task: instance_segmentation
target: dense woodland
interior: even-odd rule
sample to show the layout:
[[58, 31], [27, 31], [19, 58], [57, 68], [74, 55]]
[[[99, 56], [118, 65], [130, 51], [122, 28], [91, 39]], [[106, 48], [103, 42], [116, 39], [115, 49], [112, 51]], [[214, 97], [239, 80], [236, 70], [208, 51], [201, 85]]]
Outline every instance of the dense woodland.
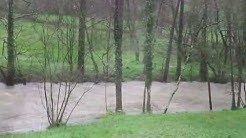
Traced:
[[[246, 41], [246, 0], [140, 0], [0, 0], [0, 6], [0, 77], [2, 82], [9, 86], [13, 86], [17, 83], [23, 83], [35, 81], [41, 82], [50, 87], [54, 84], [65, 84], [69, 88], [67, 99], [77, 83], [87, 81], [100, 82], [98, 81], [115, 82], [116, 88], [116, 111], [122, 111], [122, 81], [133, 80], [145, 80], [145, 87], [143, 105], [143, 112], [151, 112], [151, 81], [160, 81], [164, 82], [177, 81], [177, 88], [170, 99], [170, 103], [178, 88], [181, 81], [201, 81], [207, 83], [209, 92], [211, 82], [231, 84], [232, 103], [231, 109], [245, 107], [246, 99], [245, 93]], [[62, 121], [66, 106], [61, 106], [61, 112], [54, 118], [53, 111], [53, 103], [52, 99], [45, 102], [50, 125]], [[46, 93], [53, 93], [44, 88], [45, 98], [49, 99]], [[167, 105], [165, 112], [169, 109]]]

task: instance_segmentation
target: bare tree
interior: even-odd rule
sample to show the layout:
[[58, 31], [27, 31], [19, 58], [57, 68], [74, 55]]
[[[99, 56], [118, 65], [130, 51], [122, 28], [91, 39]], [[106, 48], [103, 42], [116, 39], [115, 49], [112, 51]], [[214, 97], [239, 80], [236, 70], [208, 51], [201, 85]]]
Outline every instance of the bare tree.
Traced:
[[172, 48], [174, 35], [177, 19], [178, 13], [180, 5], [180, 1], [182, 0], [178, 0], [177, 4], [173, 18], [173, 21], [172, 26], [170, 32], [170, 36], [169, 41], [168, 48], [166, 56], [165, 65], [163, 79], [164, 82], [166, 82], [168, 78], [169, 69], [170, 59], [171, 61]]
[[234, 81], [235, 83], [234, 78], [234, 74], [233, 59], [233, 50], [232, 35], [232, 16], [231, 11], [228, 11], [227, 16], [227, 27], [228, 43], [229, 49], [230, 65], [230, 72], [231, 70], [230, 74], [231, 78], [230, 76], [231, 84], [231, 90], [232, 96], [231, 109], [236, 109], [236, 100]]
[[[129, 0], [126, 0], [127, 10], [127, 24], [130, 34], [130, 38], [131, 46], [134, 47], [135, 55], [135, 59], [136, 61], [140, 61], [139, 57], [140, 55], [140, 49], [138, 40], [137, 35], [136, 28], [136, 24], [135, 19], [137, 6], [135, 0], [134, 2], [133, 0], [131, 5], [135, 6], [132, 8], [131, 9], [130, 2]], [[134, 10], [131, 10], [132, 9]]]
[[96, 75], [95, 76], [96, 81], [98, 81], [99, 73], [99, 69], [96, 61], [94, 55], [94, 48], [95, 42], [94, 44], [95, 36], [95, 32], [94, 34], [95, 30], [95, 20], [93, 17], [91, 20], [91, 29], [90, 36], [87, 28], [86, 31], [86, 36], [89, 47], [89, 48], [88, 52], [89, 50], [91, 60], [93, 64]]
[[[51, 127], [58, 127], [62, 125], [66, 125], [68, 122], [73, 112], [83, 98], [85, 94], [89, 92], [92, 87], [92, 85], [86, 89], [81, 91], [80, 95], [74, 99], [72, 98], [74, 93], [75, 93], [74, 89], [75, 89], [80, 79], [83, 77], [80, 71], [75, 71], [71, 70], [70, 64], [68, 61], [69, 56], [68, 55], [69, 51], [63, 54], [63, 50], [69, 49], [70, 45], [64, 44], [61, 45], [60, 41], [63, 41], [63, 38], [71, 38], [74, 36], [69, 31], [65, 32], [64, 37], [58, 34], [62, 32], [58, 31], [59, 26], [55, 26], [56, 29], [52, 29], [48, 28], [44, 23], [42, 26], [42, 32], [37, 32], [40, 33], [40, 40], [42, 43], [42, 47], [43, 57], [40, 62], [43, 70], [43, 85], [41, 91], [41, 98], [44, 108], [46, 112], [48, 122]], [[62, 48], [57, 51], [62, 56], [55, 56], [56, 52], [54, 52], [55, 47], [52, 42], [53, 39], [57, 40], [57, 46]], [[72, 30], [74, 26], [70, 26]], [[75, 40], [70, 41], [76, 41]]]
[[[207, 55], [208, 57], [207, 52], [207, 28], [204, 28], [202, 31], [202, 41], [200, 51], [201, 53], [200, 70], [199, 69], [200, 77], [201, 81], [207, 81], [208, 72], [207, 61]], [[208, 19], [208, 0], [204, 0], [204, 5], [203, 20], [203, 24], [201, 25], [205, 26], [207, 25]]]

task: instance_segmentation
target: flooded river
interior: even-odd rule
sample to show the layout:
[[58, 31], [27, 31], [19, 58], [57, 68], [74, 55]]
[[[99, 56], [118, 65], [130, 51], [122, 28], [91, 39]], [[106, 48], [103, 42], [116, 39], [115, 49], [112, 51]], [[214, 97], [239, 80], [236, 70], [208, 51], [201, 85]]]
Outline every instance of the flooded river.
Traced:
[[[0, 133], [13, 132], [20, 132], [42, 130], [48, 126], [47, 119], [44, 107], [41, 101], [41, 98], [43, 94], [42, 83], [29, 83], [26, 85], [17, 85], [13, 87], [7, 87], [3, 84], [0, 84]], [[84, 123], [93, 120], [106, 112], [105, 95], [105, 89], [106, 87], [107, 103], [108, 110], [114, 110], [115, 106], [115, 87], [113, 83], [101, 83], [97, 84], [89, 83], [85, 83], [81, 84], [78, 84], [73, 93], [69, 107], [70, 108], [74, 105], [82, 93], [89, 88], [92, 89], [85, 95], [72, 115], [69, 123]], [[196, 111], [209, 111], [208, 100], [207, 84], [198, 82], [182, 82], [177, 93], [172, 101], [169, 112]], [[144, 82], [140, 81], [123, 82], [123, 108], [126, 113], [141, 113], [142, 109], [142, 103], [144, 86]], [[172, 92], [175, 88], [175, 83], [167, 83], [153, 82], [151, 96], [153, 111], [157, 113], [162, 112]], [[215, 110], [229, 109], [231, 101], [230, 88], [230, 84], [211, 84], [212, 91], [213, 105]]]

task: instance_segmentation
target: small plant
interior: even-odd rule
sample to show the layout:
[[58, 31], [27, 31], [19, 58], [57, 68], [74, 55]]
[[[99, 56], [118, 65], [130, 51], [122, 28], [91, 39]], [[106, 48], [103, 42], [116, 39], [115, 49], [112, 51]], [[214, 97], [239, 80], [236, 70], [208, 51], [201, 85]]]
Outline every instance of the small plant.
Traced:
[[[43, 86], [41, 92], [41, 98], [47, 117], [49, 125], [49, 128], [58, 127], [66, 125], [72, 114], [75, 109], [86, 93], [90, 91], [93, 86], [89, 87], [85, 89], [80, 91], [80, 96], [73, 100], [73, 106], [71, 100], [71, 99], [75, 89], [78, 83], [82, 80], [83, 76], [79, 69], [74, 69], [71, 63], [74, 59], [73, 54], [69, 54], [70, 51], [66, 51], [69, 53], [63, 53], [63, 51], [56, 51], [61, 55], [66, 55], [61, 57], [55, 55], [54, 48], [50, 40], [56, 37], [61, 37], [57, 40], [59, 40], [56, 44], [63, 48], [71, 47], [71, 45], [59, 45], [59, 43], [63, 38], [62, 36], [58, 36], [59, 31], [53, 31], [47, 30], [44, 25], [41, 35], [41, 39], [43, 46], [43, 61], [40, 62], [43, 67]], [[64, 29], [57, 26], [57, 30]], [[66, 35], [74, 35], [69, 33]]]

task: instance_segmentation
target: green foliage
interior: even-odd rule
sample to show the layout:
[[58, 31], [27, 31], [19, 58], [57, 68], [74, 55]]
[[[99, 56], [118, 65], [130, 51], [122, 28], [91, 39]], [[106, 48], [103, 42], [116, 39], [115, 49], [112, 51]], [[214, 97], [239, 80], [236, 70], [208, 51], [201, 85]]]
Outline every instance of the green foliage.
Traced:
[[216, 137], [227, 138], [231, 137], [236, 138], [243, 138], [246, 134], [245, 127], [246, 119], [246, 110], [238, 110], [236, 111], [205, 112], [203, 113], [179, 113], [163, 115], [154, 114], [132, 115], [116, 114], [112, 114], [112, 113], [93, 123], [83, 125], [62, 127], [50, 129], [46, 131], [42, 132], [38, 132], [22, 134], [4, 135], [0, 137], [3, 138], [66, 138], [130, 138], [143, 138], [141, 137], [155, 138], [159, 137], [160, 138], [167, 137], [174, 138], [188, 138], [192, 137], [199, 138], [207, 138]]
[[[54, 25], [41, 23], [42, 22], [35, 22], [31, 20], [17, 20], [15, 25], [17, 53], [18, 53], [17, 68], [17, 76], [24, 76], [29, 81], [38, 81], [42, 80], [44, 55], [43, 54], [44, 50], [42, 40], [43, 29], [45, 29], [45, 34], [48, 40], [48, 46], [49, 48], [48, 52], [50, 56], [50, 60], [54, 63], [51, 67], [54, 73], [54, 80], [56, 80], [56, 75], [63, 73], [62, 65], [63, 65], [62, 61], [67, 52], [67, 49], [65, 45], [62, 46], [61, 42], [57, 36], [60, 32], [66, 33], [66, 25], [62, 26], [58, 32], [54, 27]], [[143, 71], [144, 66], [143, 59], [143, 44], [145, 40], [144, 23], [137, 21], [136, 24], [137, 31], [140, 48], [140, 62], [136, 62], [133, 47], [130, 43], [130, 39], [129, 34], [125, 27], [123, 38], [122, 56], [123, 58], [123, 81], [138, 79], [136, 80], [144, 80]], [[109, 31], [108, 26], [108, 22], [95, 19], [96, 24], [95, 27], [96, 29], [94, 47], [94, 56], [99, 68], [99, 79], [104, 79], [104, 67], [102, 63], [102, 55], [105, 54], [105, 50], [108, 44], [107, 42], [107, 38]], [[164, 61], [168, 41], [165, 37], [157, 35], [153, 49], [153, 60], [152, 64], [153, 70], [153, 80], [161, 80]], [[191, 61], [184, 72], [182, 80], [187, 80], [191, 81], [195, 80], [199, 80], [199, 56], [194, 52], [192, 55]], [[217, 45], [211, 45], [209, 49], [209, 61], [214, 68], [223, 68], [227, 73], [230, 68], [222, 66], [221, 57], [218, 53], [222, 46], [221, 42]], [[109, 80], [113, 81], [114, 73], [114, 48], [113, 31], [111, 30], [110, 48], [109, 67]], [[86, 77], [88, 81], [92, 80], [93, 82], [95, 75], [95, 69], [88, 53], [86, 56]], [[175, 80], [176, 59], [176, 50], [174, 49], [170, 64], [169, 80]], [[59, 18], [54, 15], [38, 15], [37, 18], [43, 21], [56, 22]], [[0, 65], [6, 67], [6, 43], [5, 46], [0, 48]], [[0, 44], [2, 44], [6, 38], [6, 31], [3, 25], [0, 23]], [[75, 35], [74, 51], [73, 58], [75, 64], [77, 60], [77, 40], [76, 42], [78, 33], [76, 30]], [[70, 24], [72, 19], [77, 23], [78, 21], [77, 17], [63, 16], [63, 20], [64, 24]], [[219, 82], [217, 78], [210, 69], [210, 75], [212, 81]], [[66, 42], [66, 35], [64, 34], [62, 38]], [[226, 81], [228, 77], [228, 72], [224, 79]], [[66, 60], [65, 66], [70, 67]], [[90, 30], [90, 21], [87, 26]], [[60, 51], [58, 48], [58, 42], [60, 45]], [[87, 49], [89, 44], [86, 41]], [[113, 25], [111, 25], [111, 29], [113, 29]], [[74, 69], [76, 69], [76, 65], [74, 65]], [[105, 55], [104, 60], [105, 62]]]

